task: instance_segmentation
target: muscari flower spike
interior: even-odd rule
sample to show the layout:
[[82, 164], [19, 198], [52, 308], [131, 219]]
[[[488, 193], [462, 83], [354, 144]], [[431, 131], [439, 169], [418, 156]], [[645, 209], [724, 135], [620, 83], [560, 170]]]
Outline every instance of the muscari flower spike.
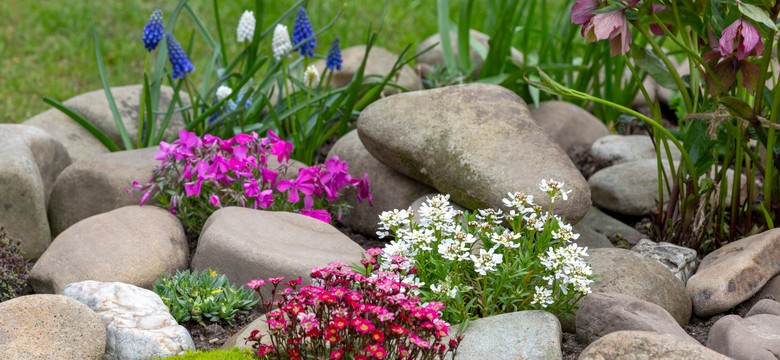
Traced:
[[256, 20], [253, 11], [248, 10], [243, 12], [242, 16], [240, 17], [237, 29], [237, 40], [239, 43], [244, 42], [252, 42], [256, 24]]
[[274, 58], [278, 61], [282, 60], [288, 53], [292, 51], [292, 45], [289, 34], [287, 26], [281, 24], [277, 24], [274, 31], [272, 42], [272, 49]]
[[327, 57], [326, 66], [332, 71], [337, 70], [341, 70], [342, 66], [342, 59], [340, 45], [340, 40], [337, 36], [332, 43], [329, 51]]
[[314, 57], [314, 50], [316, 46], [316, 41], [311, 23], [308, 17], [306, 10], [300, 7], [294, 24], [293, 33], [293, 43], [299, 50], [302, 56]]
[[182, 78], [188, 73], [192, 72], [195, 68], [180, 45], [169, 32], [166, 36], [167, 47], [169, 59], [173, 68], [173, 79]]
[[159, 8], [153, 11], [148, 23], [147, 23], [144, 28], [142, 40], [146, 49], [150, 52], [156, 49], [164, 34], [163, 13]]

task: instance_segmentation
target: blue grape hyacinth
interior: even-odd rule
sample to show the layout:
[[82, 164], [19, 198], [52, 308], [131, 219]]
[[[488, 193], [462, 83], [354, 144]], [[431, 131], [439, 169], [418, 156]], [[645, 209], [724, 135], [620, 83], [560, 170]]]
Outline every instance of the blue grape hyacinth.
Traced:
[[342, 66], [342, 60], [340, 44], [340, 40], [337, 36], [333, 41], [327, 56], [326, 65], [331, 71], [337, 70], [341, 70]]
[[163, 13], [159, 8], [153, 11], [148, 23], [147, 23], [144, 28], [142, 40], [146, 49], [150, 52], [156, 49], [164, 34]]
[[169, 59], [173, 68], [173, 79], [182, 78], [188, 73], [192, 72], [195, 68], [180, 45], [169, 32], [166, 36], [167, 47]]
[[302, 56], [314, 57], [314, 50], [316, 46], [316, 41], [311, 23], [305, 9], [300, 7], [294, 23], [293, 34], [293, 44], [297, 47]]

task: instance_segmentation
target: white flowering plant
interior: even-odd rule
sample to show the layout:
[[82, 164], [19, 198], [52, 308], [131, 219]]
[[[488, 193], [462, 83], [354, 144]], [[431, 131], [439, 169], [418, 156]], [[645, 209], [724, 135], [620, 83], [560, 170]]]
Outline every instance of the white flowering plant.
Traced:
[[[534, 203], [533, 196], [520, 193], [510, 193], [503, 201], [505, 209], [482, 209], [472, 212], [460, 212], [450, 204], [448, 195], [437, 195], [427, 200], [416, 213], [412, 208], [381, 213], [378, 234], [380, 238], [393, 238], [384, 248], [377, 266], [390, 270], [401, 265], [393, 258], [402, 257], [409, 259], [405, 271], [406, 281], [417, 285], [418, 296], [427, 301], [438, 301], [447, 305], [443, 319], [451, 323], [462, 323], [472, 319], [522, 310], [543, 309], [557, 315], [571, 314], [580, 298], [591, 292], [590, 287], [594, 279], [590, 265], [583, 259], [588, 256], [586, 247], [580, 247], [574, 241], [579, 237], [565, 221]], [[540, 187], [549, 197], [549, 209], [556, 200], [566, 200], [569, 192], [563, 189], [563, 183], [555, 180], [541, 180]]]

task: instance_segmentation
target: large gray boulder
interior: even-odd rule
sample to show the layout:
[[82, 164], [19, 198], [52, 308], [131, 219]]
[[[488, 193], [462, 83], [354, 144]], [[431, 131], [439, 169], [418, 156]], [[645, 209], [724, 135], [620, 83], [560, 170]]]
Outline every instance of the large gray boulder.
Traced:
[[[132, 190], [132, 182], [137, 181], [143, 185], [151, 179], [153, 169], [160, 164], [154, 157], [158, 148], [148, 148], [110, 153], [77, 162], [66, 168], [59, 177], [55, 184], [48, 210], [52, 236], [56, 236], [74, 224], [91, 216], [108, 212], [125, 206], [138, 205], [143, 194]], [[152, 204], [153, 200], [146, 203]]]
[[151, 291], [128, 284], [112, 282], [84, 281], [70, 284], [63, 289], [62, 294], [86, 305], [96, 313], [105, 325], [107, 337], [105, 360], [142, 360], [172, 356], [183, 353], [187, 350], [196, 350], [188, 330], [178, 324], [158, 295]]
[[710, 330], [707, 342], [707, 347], [727, 356], [738, 359], [773, 360], [780, 358], [780, 316], [768, 314], [758, 314], [743, 319], [737, 315], [728, 315], [719, 319]]
[[363, 249], [340, 231], [328, 224], [321, 221], [295, 213], [266, 211], [237, 207], [227, 207], [216, 211], [208, 219], [202, 229], [195, 254], [190, 267], [199, 270], [210, 268], [226, 275], [232, 282], [242, 284], [254, 279], [266, 279], [270, 277], [283, 277], [289, 281], [301, 276], [306, 283], [313, 267], [325, 267], [331, 262], [358, 263], [362, 257]]
[[52, 241], [46, 211], [54, 183], [57, 177], [70, 163], [70, 158], [62, 145], [44, 131], [32, 126], [13, 124], [0, 124], [0, 187], [0, 226], [5, 226], [6, 230], [21, 242], [24, 256], [31, 259], [38, 258]]
[[71, 298], [60, 295], [36, 294], [16, 298], [0, 304], [0, 359], [73, 359], [96, 360], [102, 359], [106, 345], [106, 330], [100, 318], [87, 306]]
[[534, 196], [538, 203], [545, 204], [549, 197], [537, 187], [541, 179], [552, 179], [565, 182], [565, 188], [572, 191], [568, 201], [556, 201], [553, 211], [572, 223], [578, 222], [590, 208], [590, 192], [586, 181], [566, 154], [532, 118], [523, 100], [512, 92], [499, 86], [484, 84], [469, 84], [402, 94], [383, 99], [372, 104], [362, 112], [358, 121], [358, 132], [361, 141], [372, 155], [387, 166], [407, 176], [432, 186], [442, 193], [450, 194], [453, 201], [469, 209], [486, 208], [503, 208], [502, 199], [510, 192], [523, 192]]
[[57, 109], [50, 109], [28, 119], [23, 123], [26, 125], [34, 126], [43, 130], [63, 145], [71, 159], [74, 163], [82, 160], [91, 158], [98, 155], [109, 152], [108, 148], [104, 145], [93, 135], [81, 125]]
[[[343, 49], [341, 53], [342, 57], [342, 68], [333, 72], [329, 82], [331, 86], [337, 88], [346, 86], [350, 83], [357, 72], [365, 56], [366, 47], [364, 44]], [[399, 57], [400, 56], [378, 46], [372, 46], [366, 61], [366, 66], [364, 72], [364, 83], [380, 81], [380, 77], [386, 77], [392, 70]], [[395, 84], [409, 91], [421, 90], [423, 88], [420, 76], [408, 65], [404, 65], [390, 80], [390, 83]], [[392, 95], [401, 92], [397, 87], [387, 86], [383, 90], [383, 95]], [[322, 75], [326, 67], [326, 61], [320, 60], [314, 63]]]
[[94, 280], [111, 282], [116, 281], [151, 289], [154, 283], [160, 275], [187, 268], [189, 249], [182, 225], [176, 217], [165, 210], [154, 206], [141, 207], [136, 205], [122, 208], [82, 220], [59, 235], [32, 268], [29, 278], [30, 283], [37, 293], [59, 293], [67, 284], [87, 280]]
[[771, 279], [780, 273], [780, 229], [774, 229], [730, 243], [711, 253], [702, 260], [698, 270], [687, 282], [687, 290], [693, 302], [693, 309], [698, 316], [710, 316], [727, 310], [741, 303], [757, 293]]
[[328, 155], [329, 159], [336, 156], [349, 164], [349, 173], [357, 177], [367, 173], [369, 176], [373, 201], [373, 207], [366, 201], [358, 201], [355, 190], [351, 188], [344, 192], [343, 198], [351, 208], [348, 213], [340, 220], [343, 224], [358, 232], [375, 237], [378, 228], [379, 216], [382, 212], [397, 209], [404, 209], [411, 203], [421, 196], [436, 191], [430, 187], [389, 168], [374, 158], [365, 148], [358, 137], [357, 130], [353, 130], [345, 135], [335, 143]]

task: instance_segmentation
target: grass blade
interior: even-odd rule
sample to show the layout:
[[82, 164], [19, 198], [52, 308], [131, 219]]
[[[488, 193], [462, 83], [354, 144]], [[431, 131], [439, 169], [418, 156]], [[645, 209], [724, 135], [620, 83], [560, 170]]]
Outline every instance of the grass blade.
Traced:
[[104, 91], [105, 91], [107, 100], [121, 138], [126, 150], [134, 149], [132, 142], [119, 113], [106, 76], [103, 59], [100, 48], [99, 41], [96, 29], [93, 26], [91, 31], [95, 52], [98, 69]]
[[120, 151], [120, 147], [100, 130], [96, 127], [88, 120], [65, 105], [58, 101], [48, 96], [44, 96], [43, 101], [62, 112], [78, 123], [99, 140], [104, 146], [113, 152]]

